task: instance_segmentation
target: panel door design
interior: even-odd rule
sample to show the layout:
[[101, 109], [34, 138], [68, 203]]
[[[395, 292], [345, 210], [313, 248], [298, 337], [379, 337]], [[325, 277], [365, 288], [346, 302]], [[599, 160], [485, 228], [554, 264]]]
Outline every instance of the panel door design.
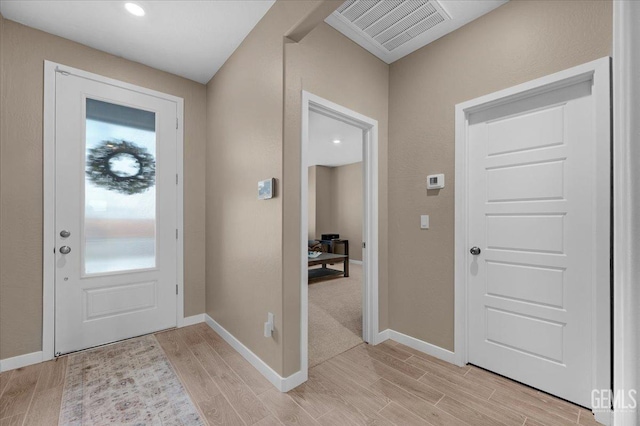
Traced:
[[177, 215], [176, 157], [177, 141], [176, 124], [177, 103], [74, 75], [56, 73], [56, 197], [55, 352], [62, 354], [176, 326]]
[[471, 259], [468, 286], [468, 326], [469, 362], [585, 406], [590, 404], [592, 373], [593, 269], [592, 246], [595, 242], [594, 196], [590, 186], [595, 159], [594, 104], [590, 80], [471, 115], [469, 121], [469, 245], [481, 248], [481, 253]]

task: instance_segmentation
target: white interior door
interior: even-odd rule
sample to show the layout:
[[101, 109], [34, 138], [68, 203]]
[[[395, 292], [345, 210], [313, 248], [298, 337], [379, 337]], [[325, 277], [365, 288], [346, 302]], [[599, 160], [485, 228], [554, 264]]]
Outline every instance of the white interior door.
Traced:
[[55, 237], [56, 241], [55, 308], [55, 352], [62, 354], [171, 327], [176, 325], [177, 215], [176, 155], [177, 143], [176, 117], [178, 108], [175, 102], [70, 74], [56, 72], [55, 164]]
[[[595, 229], [609, 227], [609, 223], [597, 224], [597, 209], [608, 206], [598, 206], [595, 183], [603, 183], [608, 188], [608, 167], [598, 169], [596, 123], [592, 79], [583, 80], [471, 114], [468, 119], [468, 250], [477, 248], [468, 259], [468, 356], [469, 362], [584, 406], [589, 406], [593, 383], [595, 307], [595, 264], [608, 266], [609, 259], [597, 259], [595, 248], [599, 242]], [[608, 282], [598, 283], [608, 288]]]

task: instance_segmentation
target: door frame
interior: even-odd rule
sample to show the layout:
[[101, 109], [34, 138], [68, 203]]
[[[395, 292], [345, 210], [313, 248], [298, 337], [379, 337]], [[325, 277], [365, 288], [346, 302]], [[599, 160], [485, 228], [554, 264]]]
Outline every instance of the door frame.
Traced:
[[55, 189], [55, 136], [56, 72], [65, 73], [174, 102], [177, 106], [176, 138], [177, 142], [176, 157], [178, 179], [177, 190], [177, 255], [176, 282], [178, 286], [176, 326], [181, 327], [184, 322], [184, 223], [183, 161], [184, 139], [184, 99], [106, 77], [50, 61], [44, 60], [44, 99], [43, 122], [43, 289], [42, 361], [46, 361], [54, 358], [55, 338], [55, 255], [54, 250], [56, 246], [55, 211], [56, 196]]
[[[614, 165], [613, 169], [614, 189], [614, 297], [613, 317], [614, 331], [614, 394], [628, 399], [629, 391], [640, 390], [640, 371], [637, 358], [640, 327], [640, 310], [637, 305], [640, 298], [640, 268], [637, 263], [640, 253], [638, 238], [640, 234], [640, 196], [638, 191], [640, 179], [640, 145], [637, 138], [640, 126], [635, 118], [640, 112], [640, 86], [637, 76], [637, 66], [640, 60], [639, 48], [640, 28], [637, 23], [640, 18], [640, 4], [632, 1], [621, 1], [613, 3], [613, 80], [614, 118], [613, 130], [614, 136]], [[623, 426], [637, 425], [639, 409], [617, 404], [614, 408], [613, 424]]]
[[365, 271], [363, 282], [363, 339], [372, 344], [378, 343], [378, 229], [378, 121], [306, 91], [302, 91], [301, 162], [301, 198], [300, 242], [301, 288], [301, 370], [306, 378], [308, 374], [308, 270], [308, 174], [309, 114], [312, 111], [357, 127], [363, 130], [363, 241], [367, 246], [363, 251], [363, 264]]
[[593, 307], [592, 338], [594, 342], [592, 358], [593, 389], [611, 389], [610, 271], [611, 245], [610, 209], [611, 137], [610, 94], [610, 58], [606, 57], [456, 105], [455, 114], [455, 361], [460, 366], [468, 363], [468, 295], [467, 291], [468, 281], [469, 244], [468, 237], [468, 162], [468, 137], [469, 115], [473, 113], [584, 81], [593, 81], [592, 92], [595, 101], [596, 161], [591, 185], [596, 194], [595, 223], [607, 225], [596, 227], [594, 253], [597, 260], [593, 266], [594, 278], [592, 284], [593, 296]]

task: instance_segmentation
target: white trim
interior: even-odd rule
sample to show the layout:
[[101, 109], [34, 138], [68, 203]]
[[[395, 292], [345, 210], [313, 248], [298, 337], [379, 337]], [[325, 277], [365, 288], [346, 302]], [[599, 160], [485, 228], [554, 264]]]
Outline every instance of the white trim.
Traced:
[[254, 353], [239, 340], [213, 319], [208, 314], [204, 314], [204, 318], [207, 325], [211, 328], [218, 334], [255, 368], [277, 389], [282, 392], [287, 392], [303, 383], [306, 379], [301, 370], [288, 377], [284, 378], [281, 376]]
[[396, 331], [392, 330], [387, 330], [390, 339], [397, 342], [434, 357], [450, 363], [454, 365], [456, 360], [454, 352], [445, 349]]
[[308, 375], [301, 370], [285, 378], [282, 378], [281, 384], [279, 388], [280, 392], [287, 392], [299, 386], [308, 380]]
[[309, 112], [313, 111], [357, 127], [363, 130], [363, 182], [364, 202], [363, 239], [366, 243], [366, 247], [363, 251], [364, 268], [363, 291], [363, 340], [376, 345], [378, 337], [378, 121], [305, 91], [302, 91], [301, 161], [300, 179], [301, 185], [300, 255], [301, 277], [301, 334], [300, 345], [301, 376], [305, 382], [308, 375], [308, 259], [306, 254], [308, 242], [308, 175], [307, 164], [309, 137]]
[[300, 241], [301, 247], [300, 251], [301, 255], [300, 261], [301, 281], [300, 306], [300, 371], [304, 383], [308, 378], [308, 261], [303, 254], [307, 251], [304, 248], [304, 241], [308, 236], [308, 219], [309, 215], [308, 206], [308, 170], [305, 166], [307, 163], [308, 150], [309, 106], [309, 101], [308, 96], [304, 90], [302, 94], [301, 137], [301, 160], [300, 167], [301, 171], [300, 190], [301, 210], [300, 223]]
[[[178, 177], [176, 207], [176, 224], [178, 231], [177, 245], [176, 284], [178, 285], [177, 306], [176, 315], [177, 313], [177, 327], [182, 327], [188, 325], [184, 316], [184, 236], [184, 151], [184, 100], [181, 98], [173, 97], [177, 103], [177, 120], [178, 120], [176, 132], [176, 172]], [[204, 321], [203, 317], [200, 322]]]
[[375, 344], [381, 343], [387, 340], [391, 340], [397, 342], [421, 352], [450, 363], [452, 364], [456, 364], [456, 355], [454, 352], [415, 338], [394, 330], [387, 329], [378, 333]]
[[184, 193], [183, 185], [184, 109], [184, 100], [178, 97], [98, 75], [57, 63], [44, 60], [44, 103], [43, 126], [43, 300], [42, 362], [54, 358], [55, 316], [55, 255], [53, 251], [55, 247], [55, 113], [56, 91], [56, 70], [60, 68], [73, 75], [106, 84], [175, 102], [178, 121], [176, 132], [177, 151], [176, 158], [179, 181], [177, 188], [177, 222], [178, 232], [176, 282], [178, 286], [176, 317], [176, 327], [184, 326]]
[[44, 65], [43, 143], [43, 313], [42, 344], [42, 361], [50, 360], [54, 357], [55, 317], [55, 255], [52, 251], [56, 244], [55, 231], [55, 101], [56, 97], [55, 70], [57, 64], [45, 60]]
[[[594, 259], [598, 260], [592, 264], [592, 310], [595, 314], [592, 318], [592, 338], [594, 342], [594, 356], [592, 360], [592, 389], [612, 389], [611, 357], [612, 341], [611, 301], [613, 297], [611, 289], [611, 262], [613, 251], [611, 245], [612, 232], [611, 220], [612, 198], [611, 181], [612, 168], [611, 82], [611, 57], [607, 57], [592, 62], [594, 70], [592, 91], [595, 99], [595, 121], [596, 141], [594, 164], [594, 176], [605, 177], [607, 179], [594, 179], [591, 186], [595, 192], [594, 203], [592, 207], [595, 214], [596, 229], [592, 229], [594, 240], [596, 245], [593, 249]], [[594, 412], [595, 420], [607, 426], [611, 425], [611, 411], [605, 412]]]
[[[609, 176], [610, 159], [610, 99], [609, 95], [610, 75], [610, 58], [607, 57], [456, 105], [455, 118], [456, 122], [455, 151], [455, 355], [454, 360], [457, 365], [464, 365], [468, 361], [467, 328], [467, 310], [468, 218], [467, 131], [469, 114], [579, 82], [592, 80], [596, 109], [595, 113], [597, 173], [593, 176]], [[609, 291], [610, 225], [609, 217], [610, 211], [608, 180], [604, 178], [603, 182], [594, 181], [592, 185], [596, 193], [597, 202], [594, 206], [597, 228], [595, 232], [597, 243], [594, 247], [596, 261], [593, 266], [594, 278], [593, 283], [594, 307], [593, 339], [596, 343], [593, 348], [593, 389], [611, 389], [610, 366], [610, 319], [609, 315], [610, 299]]]
[[390, 335], [391, 331], [390, 329], [385, 329], [377, 334], [374, 344], [376, 345], [390, 339]]
[[[613, 98], [614, 102], [613, 149], [614, 225], [613, 234], [614, 268], [613, 299], [614, 345], [613, 382], [615, 387], [614, 391], [623, 392], [633, 389], [640, 390], [640, 372], [638, 368], [638, 347], [640, 291], [638, 287], [640, 272], [637, 261], [640, 256], [640, 246], [638, 242], [640, 234], [640, 198], [638, 191], [640, 187], [640, 147], [638, 139], [640, 128], [636, 118], [640, 113], [640, 84], [638, 77], [640, 26], [640, 3], [632, 1], [618, 1], [613, 4], [614, 33], [613, 50]], [[640, 415], [637, 407], [633, 410], [614, 410], [612, 423], [617, 426], [634, 426], [638, 424]]]
[[351, 259], [349, 259], [349, 263], [357, 265], [363, 265], [363, 261]]
[[467, 240], [468, 228], [468, 222], [466, 213], [467, 209], [467, 198], [466, 189], [468, 185], [467, 176], [466, 128], [468, 123], [465, 114], [462, 109], [456, 106], [455, 113], [455, 189], [454, 193], [455, 199], [454, 252], [454, 342], [455, 364], [459, 366], [465, 366], [468, 360], [467, 353], [467, 295], [466, 256], [468, 244]]
[[205, 314], [199, 314], [183, 318], [179, 325], [178, 324], [178, 328], [185, 327], [205, 322]]
[[0, 373], [3, 372], [20, 368], [39, 363], [43, 361], [43, 353], [44, 352], [40, 351], [5, 359], [0, 361]]

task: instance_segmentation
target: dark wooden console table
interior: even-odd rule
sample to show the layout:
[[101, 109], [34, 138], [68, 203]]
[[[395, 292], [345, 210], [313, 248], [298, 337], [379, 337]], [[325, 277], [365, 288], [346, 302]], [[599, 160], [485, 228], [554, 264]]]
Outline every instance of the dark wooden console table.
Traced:
[[[310, 269], [308, 272], [309, 282], [325, 278], [343, 275], [345, 277], [349, 277], [349, 256], [340, 254], [328, 253], [322, 253], [321, 255], [315, 258], [308, 258], [308, 267], [319, 265], [322, 265], [322, 268]], [[342, 271], [332, 269], [327, 267], [327, 264], [338, 263], [342, 262], [344, 266]]]

